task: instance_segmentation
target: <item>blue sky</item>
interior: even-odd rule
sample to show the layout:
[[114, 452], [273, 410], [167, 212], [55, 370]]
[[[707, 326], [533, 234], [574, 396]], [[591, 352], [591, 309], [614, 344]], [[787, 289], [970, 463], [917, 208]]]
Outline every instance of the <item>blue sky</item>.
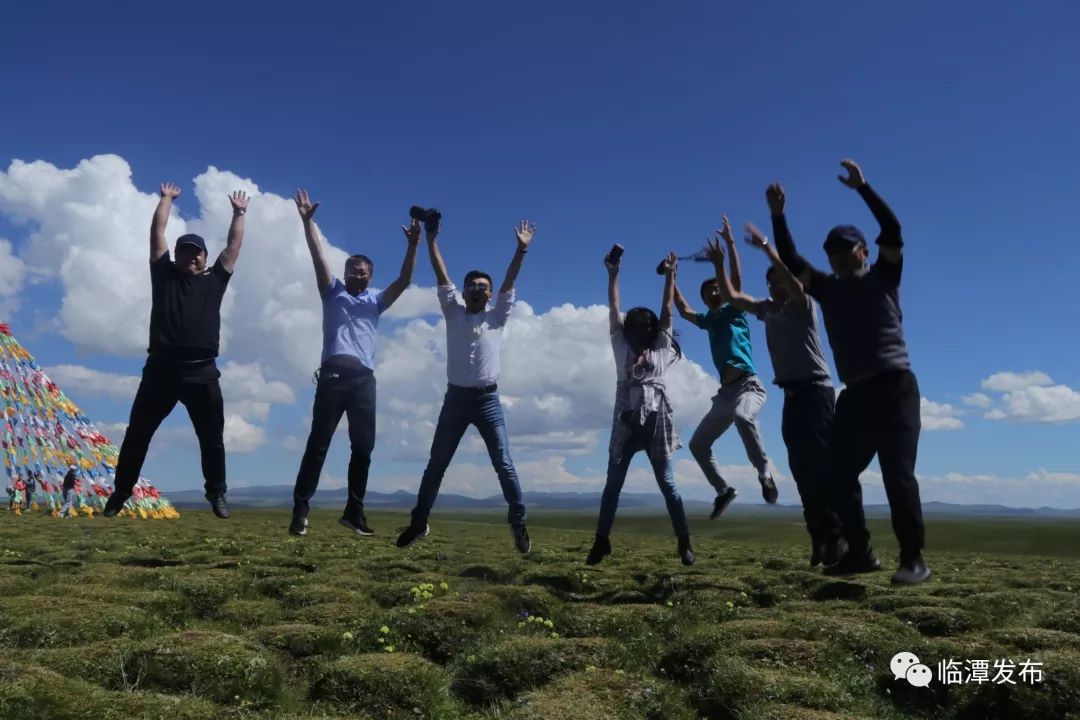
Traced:
[[[513, 249], [509, 228], [523, 216], [540, 228], [517, 288], [538, 316], [566, 303], [580, 309], [604, 303], [603, 253], [616, 240], [627, 247], [623, 276], [624, 303], [657, 305], [661, 287], [652, 269], [664, 251], [692, 252], [726, 211], [735, 222], [769, 223], [762, 190], [773, 179], [786, 184], [790, 223], [804, 255], [824, 265], [820, 244], [828, 227], [844, 221], [875, 228], [859, 198], [835, 181], [841, 157], [854, 157], [903, 222], [907, 248], [903, 296], [905, 331], [923, 394], [963, 427], [923, 433], [919, 466], [926, 496], [957, 500], [1080, 506], [1080, 466], [1073, 451], [1080, 412], [1077, 324], [1080, 308], [1068, 274], [1080, 259], [1073, 219], [1080, 154], [1075, 35], [1080, 9], [1064, 1], [1030, 7], [976, 4], [772, 4], [768, 5], [563, 3], [185, 5], [182, 12], [154, 6], [110, 8], [48, 3], [11, 7], [4, 15], [12, 32], [0, 51], [9, 73], [0, 97], [0, 169], [19, 159], [71, 171], [93, 156], [115, 154], [131, 167], [127, 186], [147, 196], [166, 178], [186, 187], [177, 209], [186, 219], [217, 217], [195, 197], [193, 179], [249, 178], [261, 192], [285, 197], [302, 184], [321, 202], [320, 223], [334, 246], [375, 257], [377, 284], [391, 281], [402, 255], [398, 227], [411, 203], [437, 204], [447, 216], [444, 249], [454, 278], [475, 265], [500, 276]], [[89, 341], [53, 321], [62, 299], [90, 278], [48, 273], [80, 239], [77, 232], [33, 250], [37, 233], [94, 182], [120, 182], [88, 172], [53, 200], [42, 179], [17, 179], [9, 170], [0, 189], [0, 236], [25, 263], [19, 287], [0, 302], [15, 332], [45, 366], [75, 365], [116, 376], [136, 376], [139, 353]], [[230, 458], [230, 475], [247, 484], [292, 482], [313, 388], [293, 365], [265, 360], [263, 376], [290, 388], [294, 398], [247, 417], [266, 431], [259, 448]], [[143, 471], [165, 489], [200, 485], [180, 410]], [[253, 223], [237, 272], [294, 262], [307, 310], [318, 310], [307, 258], [265, 243]], [[599, 434], [594, 448], [565, 456], [573, 489], [597, 489], [608, 427], [574, 421], [566, 429]], [[375, 464], [372, 487], [386, 489], [418, 480], [427, 447], [413, 419], [417, 448]], [[124, 422], [131, 397], [64, 387], [95, 421]], [[786, 474], [779, 426], [781, 395], [773, 391], [761, 418], [770, 452]], [[477, 477], [455, 479], [466, 490], [498, 492], [482, 455], [464, 455]], [[687, 355], [714, 375], [703, 335], [681, 324]], [[763, 294], [763, 258], [742, 250], [746, 289]], [[747, 464], [733, 433], [716, 446], [722, 465]], [[330, 483], [344, 474], [346, 438], [339, 434], [327, 465]], [[421, 313], [384, 323], [384, 334], [405, 333], [410, 322], [437, 323], [437, 317]], [[754, 324], [755, 357], [762, 375], [772, 379], [762, 328]], [[221, 359], [260, 363], [258, 344], [246, 343]], [[149, 215], [139, 204], [131, 234], [144, 244]], [[693, 289], [705, 275], [704, 266], [683, 266], [682, 282]], [[696, 473], [684, 466], [688, 495], [707, 495]], [[543, 470], [544, 442], [518, 456]], [[414, 281], [430, 288], [432, 273], [422, 256]], [[687, 439], [697, 417], [694, 405], [679, 416]], [[963, 399], [979, 391], [991, 397], [991, 408], [975, 407]], [[251, 291], [237, 301], [236, 310], [262, 308]], [[108, 214], [110, 194], [97, 188], [88, 194]], [[266, 332], [265, 344], [289, 344], [291, 335]], [[32, 185], [47, 199], [37, 207], [22, 192]], [[380, 448], [397, 426], [380, 418]], [[528, 384], [504, 371], [505, 392]]]

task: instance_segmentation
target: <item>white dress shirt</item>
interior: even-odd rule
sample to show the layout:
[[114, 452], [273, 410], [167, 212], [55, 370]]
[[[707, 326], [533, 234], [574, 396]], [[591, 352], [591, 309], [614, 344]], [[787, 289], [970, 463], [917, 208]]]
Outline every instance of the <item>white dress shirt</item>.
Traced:
[[441, 307], [446, 320], [447, 338], [447, 378], [449, 384], [465, 387], [483, 387], [497, 383], [500, 372], [500, 349], [502, 334], [514, 302], [514, 290], [498, 294], [493, 307], [487, 307], [479, 313], [468, 312], [454, 285], [439, 286], [437, 290]]

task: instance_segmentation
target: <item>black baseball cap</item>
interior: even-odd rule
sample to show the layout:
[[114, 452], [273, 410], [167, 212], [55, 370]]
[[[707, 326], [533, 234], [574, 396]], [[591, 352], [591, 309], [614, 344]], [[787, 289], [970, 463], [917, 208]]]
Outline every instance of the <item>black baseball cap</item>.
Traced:
[[194, 245], [202, 251], [207, 252], [206, 244], [203, 238], [196, 234], [186, 234], [179, 237], [176, 242], [175, 246], [177, 249], [183, 245]]
[[860, 244], [866, 245], [865, 237], [857, 227], [850, 225], [841, 225], [833, 228], [828, 234], [823, 246], [826, 253], [849, 251]]

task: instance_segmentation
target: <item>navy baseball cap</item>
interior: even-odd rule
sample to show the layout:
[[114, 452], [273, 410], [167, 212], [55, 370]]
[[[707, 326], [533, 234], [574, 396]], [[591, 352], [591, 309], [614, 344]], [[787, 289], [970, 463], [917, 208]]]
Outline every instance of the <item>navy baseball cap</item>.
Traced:
[[196, 234], [186, 234], [179, 237], [176, 242], [175, 246], [177, 249], [183, 245], [192, 245], [197, 247], [203, 252], [207, 252], [206, 244], [203, 238]]
[[857, 227], [850, 225], [841, 225], [833, 228], [828, 234], [823, 246], [826, 253], [840, 252], [849, 251], [860, 244], [866, 245], [865, 237]]

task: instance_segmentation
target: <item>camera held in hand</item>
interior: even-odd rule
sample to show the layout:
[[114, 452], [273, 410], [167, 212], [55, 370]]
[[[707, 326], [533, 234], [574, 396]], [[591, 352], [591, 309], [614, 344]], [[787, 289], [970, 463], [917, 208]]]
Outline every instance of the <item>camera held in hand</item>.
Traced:
[[425, 229], [428, 233], [434, 233], [439, 230], [441, 218], [441, 213], [435, 208], [426, 208], [415, 205], [410, 208], [409, 213], [410, 218], [418, 220], [424, 223]]
[[624, 247], [616, 242], [609, 251], [609, 253], [605, 256], [605, 260], [612, 265], [618, 266], [624, 251]]

